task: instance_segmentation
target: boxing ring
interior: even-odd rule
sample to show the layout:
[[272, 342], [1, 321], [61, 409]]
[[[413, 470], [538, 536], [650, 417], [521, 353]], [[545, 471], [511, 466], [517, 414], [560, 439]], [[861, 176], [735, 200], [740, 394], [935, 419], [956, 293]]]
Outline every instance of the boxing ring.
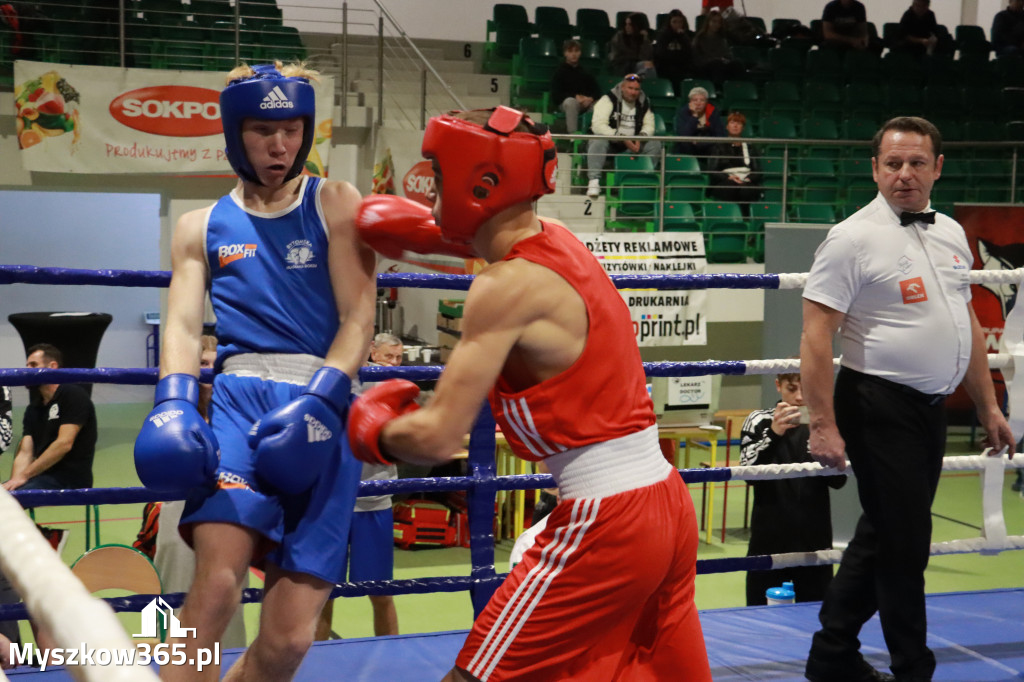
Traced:
[[[11, 498], [24, 507], [118, 504], [180, 499], [183, 493], [158, 493], [141, 487], [0, 493], [0, 567], [27, 603], [0, 607], [0, 620], [33, 618], [50, 629], [59, 647], [76, 648], [84, 641], [97, 646], [129, 646], [126, 634], [107, 608], [71, 584], [67, 596], [52, 597], [54, 580], [61, 586], [76, 582]], [[469, 575], [341, 584], [333, 590], [332, 597], [468, 591], [477, 614], [504, 578], [495, 568], [493, 520], [497, 492], [552, 487], [551, 475], [497, 476], [495, 458], [495, 423], [485, 404], [470, 436], [467, 476], [360, 482], [360, 495], [461, 491], [467, 492], [471, 567]], [[935, 680], [1004, 680], [1024, 678], [1024, 587], [1015, 589], [928, 595], [929, 642], [939, 661]], [[801, 680], [811, 634], [817, 629], [817, 603], [702, 611], [700, 615], [715, 680]], [[300, 680], [337, 679], [339, 669], [347, 680], [439, 679], [452, 665], [466, 633], [459, 631], [314, 643], [296, 678]], [[1007, 469], [1024, 467], [1024, 455], [988, 457], [984, 454], [944, 458], [943, 470], [980, 471], [984, 525], [979, 537], [932, 544], [932, 554], [993, 553], [1024, 548], [1024, 536], [1007, 535], [1001, 498]], [[166, 288], [171, 277], [168, 272], [66, 269], [0, 265], [0, 284], [66, 284]], [[618, 288], [671, 289], [801, 289], [806, 274], [611, 276]], [[11, 369], [0, 369], [0, 386], [80, 382], [155, 385], [158, 369]], [[990, 367], [1004, 372], [1014, 433], [1024, 433], [1024, 374], [1014, 370], [1024, 367], [1024, 306], [1018, 306], [1006, 321], [1003, 353], [989, 355]], [[797, 359], [644, 363], [648, 377], [773, 374], [799, 369]], [[812, 463], [679, 470], [687, 485], [842, 473]], [[717, 573], [839, 563], [841, 550], [696, 561], [698, 574]], [[7, 672], [11, 678], [114, 680], [154, 679], [148, 669], [137, 667], [81, 666], [44, 672], [26, 667]], [[473, 277], [467, 275], [379, 274], [377, 286], [467, 290]], [[388, 379], [433, 380], [440, 376], [441, 367], [366, 367], [359, 372], [365, 382]], [[876, 616], [865, 626], [861, 639], [866, 658], [878, 668], [886, 668], [888, 659]], [[1024, 284], [1024, 271], [971, 271], [971, 283]], [[103, 600], [115, 611], [142, 611], [153, 594]], [[262, 590], [248, 589], [242, 602], [259, 602]], [[181, 606], [184, 594], [162, 595], [171, 607]], [[224, 652], [222, 671], [227, 669], [241, 650]], [[205, 369], [200, 379], [209, 382], [213, 375]]]

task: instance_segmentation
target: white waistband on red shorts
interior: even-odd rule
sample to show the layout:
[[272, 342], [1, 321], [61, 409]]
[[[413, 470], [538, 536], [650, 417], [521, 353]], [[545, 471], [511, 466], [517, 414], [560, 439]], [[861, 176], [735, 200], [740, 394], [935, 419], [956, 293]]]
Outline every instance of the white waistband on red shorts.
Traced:
[[246, 353], [231, 356], [225, 359], [222, 368], [221, 373], [244, 377], [255, 377], [262, 380], [303, 385], [307, 385], [315, 372], [324, 364], [324, 359], [309, 354], [294, 354], [272, 353], [266, 354]]
[[601, 498], [662, 482], [673, 469], [660, 450], [657, 425], [646, 429], [618, 438], [570, 450], [547, 457], [543, 460], [553, 475], [562, 498]]

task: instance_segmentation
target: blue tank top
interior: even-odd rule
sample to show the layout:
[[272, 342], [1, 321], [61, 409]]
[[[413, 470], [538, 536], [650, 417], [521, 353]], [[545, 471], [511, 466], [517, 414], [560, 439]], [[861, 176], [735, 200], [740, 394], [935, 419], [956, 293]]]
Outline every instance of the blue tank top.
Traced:
[[324, 357], [338, 330], [339, 319], [329, 275], [327, 226], [318, 197], [322, 186], [320, 179], [304, 176], [296, 203], [275, 213], [260, 213], [244, 208], [234, 192], [221, 198], [211, 209], [206, 226], [206, 250], [211, 278], [211, 299], [217, 318], [218, 355], [217, 368], [229, 356], [242, 353], [300, 353]]

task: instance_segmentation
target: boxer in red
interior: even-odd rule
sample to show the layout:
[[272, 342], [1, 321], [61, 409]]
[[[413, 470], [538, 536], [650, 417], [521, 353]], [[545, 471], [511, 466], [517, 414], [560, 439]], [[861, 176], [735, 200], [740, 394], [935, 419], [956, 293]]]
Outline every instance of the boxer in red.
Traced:
[[450, 114], [431, 119], [424, 136], [423, 155], [432, 162], [436, 182], [433, 215], [396, 196], [365, 199], [356, 223], [363, 239], [378, 250], [425, 249], [476, 254], [489, 262], [470, 287], [465, 306], [462, 335], [426, 407], [415, 409], [416, 385], [398, 379], [382, 383], [357, 400], [350, 414], [350, 441], [357, 457], [369, 462], [405, 461], [424, 464], [444, 463], [459, 449], [485, 396], [515, 454], [531, 461], [543, 460], [553, 474], [561, 496], [547, 527], [480, 614], [447, 680], [609, 680], [702, 682], [711, 678], [694, 596], [697, 527], [691, 499], [678, 473], [661, 456], [653, 408], [627, 307], [595, 258], [564, 225], [537, 218], [532, 202], [553, 190], [557, 154], [548, 132], [514, 109], [498, 109]]

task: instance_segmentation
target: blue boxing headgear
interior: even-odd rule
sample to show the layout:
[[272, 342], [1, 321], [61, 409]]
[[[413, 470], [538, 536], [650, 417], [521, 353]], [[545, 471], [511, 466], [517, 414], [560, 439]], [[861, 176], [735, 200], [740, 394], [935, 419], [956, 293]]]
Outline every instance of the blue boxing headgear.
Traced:
[[242, 139], [241, 130], [243, 120], [247, 118], [276, 121], [300, 117], [304, 119], [303, 140], [293, 165], [284, 180], [290, 180], [300, 174], [313, 143], [315, 123], [315, 90], [306, 78], [283, 76], [273, 64], [253, 66], [254, 76], [232, 80], [220, 94], [220, 112], [226, 144], [226, 155], [233, 169], [244, 180], [261, 184], [256, 173], [247, 157]]

